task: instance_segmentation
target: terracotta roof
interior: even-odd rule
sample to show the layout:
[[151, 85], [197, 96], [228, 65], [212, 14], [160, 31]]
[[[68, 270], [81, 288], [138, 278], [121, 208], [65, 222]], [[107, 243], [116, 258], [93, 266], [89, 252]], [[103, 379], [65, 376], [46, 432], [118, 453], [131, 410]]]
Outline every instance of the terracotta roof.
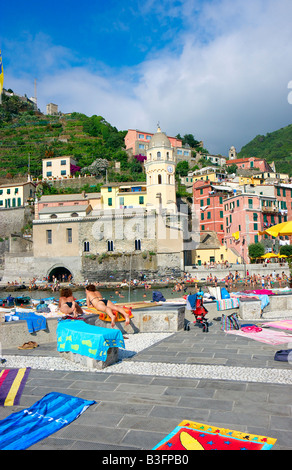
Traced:
[[234, 159], [228, 160], [227, 159], [226, 164], [233, 163], [241, 163], [250, 161], [251, 158], [253, 158], [253, 160], [257, 161], [261, 161], [265, 160], [263, 158], [247, 157], [248, 158]]

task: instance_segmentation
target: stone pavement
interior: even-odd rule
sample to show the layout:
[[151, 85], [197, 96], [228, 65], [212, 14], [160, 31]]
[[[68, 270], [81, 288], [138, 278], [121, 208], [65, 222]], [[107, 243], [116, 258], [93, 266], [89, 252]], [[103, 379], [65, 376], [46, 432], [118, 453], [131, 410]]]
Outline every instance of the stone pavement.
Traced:
[[[49, 392], [56, 391], [96, 401], [87, 411], [71, 424], [30, 448], [36, 450], [88, 450], [123, 451], [150, 450], [184, 419], [276, 438], [275, 450], [292, 450], [292, 364], [274, 361], [275, 350], [287, 349], [287, 345], [272, 346], [225, 333], [220, 330], [220, 322], [213, 321], [207, 334], [192, 324], [190, 331], [180, 331], [130, 358], [123, 361], [122, 367], [130, 373], [119, 373], [119, 365], [108, 368], [103, 372], [80, 372], [53, 370], [31, 370], [21, 400], [21, 407], [0, 407], [0, 420], [22, 408], [30, 406]], [[3, 356], [10, 354], [47, 356], [56, 354], [56, 344], [46, 344], [31, 351], [3, 350]], [[156, 375], [150, 371], [158, 365], [161, 372]], [[178, 377], [180, 371], [185, 371], [186, 376]]]

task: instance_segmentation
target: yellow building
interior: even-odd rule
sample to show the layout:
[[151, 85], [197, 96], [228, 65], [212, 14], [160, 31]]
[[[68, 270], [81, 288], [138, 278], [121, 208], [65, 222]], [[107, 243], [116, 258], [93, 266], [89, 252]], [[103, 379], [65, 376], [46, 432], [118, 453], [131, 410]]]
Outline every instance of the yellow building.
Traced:
[[218, 239], [216, 232], [211, 232], [200, 233], [200, 242], [196, 250], [192, 251], [192, 264], [200, 266], [207, 265], [214, 263], [220, 264], [226, 261], [233, 264], [237, 264], [237, 261], [241, 262], [241, 257], [236, 251], [226, 247], [225, 245], [221, 245]]
[[101, 204], [104, 209], [118, 209], [129, 208], [146, 207], [147, 199], [147, 190], [146, 183], [140, 182], [134, 183], [110, 183], [105, 185], [101, 187]]
[[200, 169], [188, 174], [189, 179], [191, 176], [193, 182], [199, 181], [221, 182], [225, 180], [227, 180], [228, 174], [218, 168], [214, 167], [205, 167], [201, 169]]
[[147, 155], [147, 159], [144, 165], [145, 167], [147, 179], [147, 206], [155, 208], [160, 206], [165, 208], [171, 204], [176, 204], [176, 193], [175, 172], [176, 166], [175, 161], [174, 150], [166, 134], [165, 135], [158, 126], [157, 132], [153, 135], [146, 153]]
[[30, 182], [20, 183], [1, 185], [0, 188], [0, 208], [11, 208], [20, 207], [25, 205], [29, 199], [33, 199], [35, 194], [36, 187], [34, 183]]

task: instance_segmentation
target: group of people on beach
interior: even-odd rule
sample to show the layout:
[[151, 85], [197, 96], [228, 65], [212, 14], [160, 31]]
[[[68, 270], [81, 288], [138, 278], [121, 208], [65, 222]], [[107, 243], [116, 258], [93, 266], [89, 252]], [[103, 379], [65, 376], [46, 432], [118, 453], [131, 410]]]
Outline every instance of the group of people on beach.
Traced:
[[[96, 290], [96, 286], [94, 284], [90, 284], [85, 287], [86, 297], [86, 305], [90, 308], [94, 308], [98, 311], [105, 313], [110, 317], [111, 321], [111, 326], [114, 327], [115, 325], [116, 317], [114, 311], [121, 313], [125, 319], [125, 325], [128, 325], [130, 322], [130, 318], [129, 313], [126, 312], [124, 308], [118, 305], [114, 304], [109, 300], [104, 298], [100, 292]], [[59, 308], [61, 312], [67, 315], [71, 315], [75, 318], [84, 313], [81, 307], [75, 299], [72, 290], [68, 287], [65, 288], [60, 291]]]

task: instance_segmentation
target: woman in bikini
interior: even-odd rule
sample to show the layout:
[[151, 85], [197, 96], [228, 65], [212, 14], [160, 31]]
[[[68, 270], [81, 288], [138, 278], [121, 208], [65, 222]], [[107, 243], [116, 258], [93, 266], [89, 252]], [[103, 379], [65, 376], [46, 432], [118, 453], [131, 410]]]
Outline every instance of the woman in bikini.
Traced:
[[86, 286], [86, 301], [88, 307], [94, 307], [96, 310], [104, 312], [110, 316], [111, 320], [111, 326], [114, 327], [115, 325], [115, 316], [112, 310], [114, 310], [122, 314], [125, 318], [125, 325], [128, 325], [130, 322], [130, 318], [128, 313], [120, 306], [113, 304], [110, 300], [104, 299], [99, 291], [97, 291], [95, 285], [89, 284], [91, 285]]
[[73, 313], [73, 317], [75, 318], [79, 315], [77, 314], [82, 314], [83, 312], [82, 308], [76, 303], [71, 289], [67, 288], [63, 288], [60, 293], [59, 304], [59, 308], [61, 312], [67, 315], [69, 315]]

